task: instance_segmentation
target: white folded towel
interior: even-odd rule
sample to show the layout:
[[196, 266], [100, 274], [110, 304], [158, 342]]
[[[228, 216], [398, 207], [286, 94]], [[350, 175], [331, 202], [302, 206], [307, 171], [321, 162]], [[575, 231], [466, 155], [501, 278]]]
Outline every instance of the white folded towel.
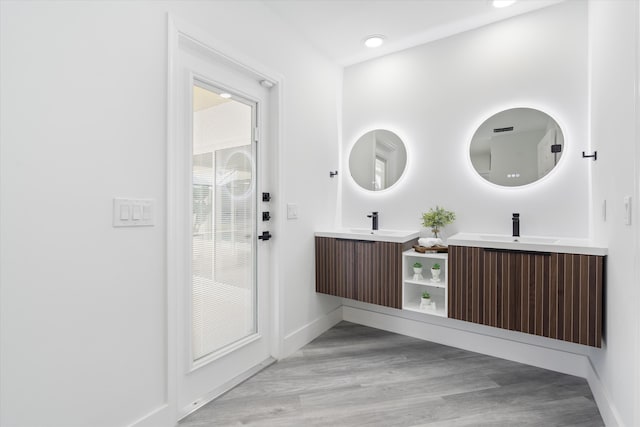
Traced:
[[421, 246], [426, 247], [432, 247], [438, 245], [442, 246], [444, 244], [443, 243], [442, 239], [438, 238], [419, 238], [417, 243]]

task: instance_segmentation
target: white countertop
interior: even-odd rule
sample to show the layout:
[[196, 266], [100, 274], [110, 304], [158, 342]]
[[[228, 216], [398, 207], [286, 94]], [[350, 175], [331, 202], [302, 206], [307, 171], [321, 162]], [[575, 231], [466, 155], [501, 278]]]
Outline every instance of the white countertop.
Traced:
[[579, 239], [563, 238], [528, 236], [514, 237], [506, 235], [500, 235], [473, 233], [457, 233], [447, 240], [448, 245], [481, 247], [486, 248], [517, 250], [543, 252], [549, 252], [590, 255], [598, 255], [602, 256], [607, 255], [607, 248], [596, 245], [591, 241], [587, 239]]
[[369, 229], [346, 228], [344, 229], [336, 229], [324, 231], [319, 231], [315, 232], [315, 236], [320, 237], [340, 238], [344, 239], [357, 240], [380, 241], [398, 243], [404, 243], [419, 237], [419, 231], [393, 230], [377, 230], [373, 231]]

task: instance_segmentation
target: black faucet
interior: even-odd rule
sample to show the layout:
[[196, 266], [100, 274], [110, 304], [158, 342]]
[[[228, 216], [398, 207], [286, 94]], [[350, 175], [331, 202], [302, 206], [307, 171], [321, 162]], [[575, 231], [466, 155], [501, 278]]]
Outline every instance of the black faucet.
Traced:
[[372, 218], [372, 230], [378, 230], [378, 212], [372, 212], [371, 214], [367, 215], [368, 218]]
[[520, 235], [520, 218], [519, 220], [520, 214], [518, 213], [513, 213], [512, 216], [512, 221], [513, 237], [519, 237]]

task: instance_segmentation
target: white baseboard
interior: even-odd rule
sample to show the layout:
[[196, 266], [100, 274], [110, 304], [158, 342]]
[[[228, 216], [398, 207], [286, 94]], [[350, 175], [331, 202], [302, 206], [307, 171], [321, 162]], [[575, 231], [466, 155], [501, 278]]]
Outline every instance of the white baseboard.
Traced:
[[611, 400], [609, 394], [603, 385], [599, 376], [592, 363], [589, 360], [589, 371], [586, 377], [591, 390], [601, 415], [607, 427], [624, 427], [624, 424], [620, 421], [620, 417]]
[[296, 330], [285, 336], [283, 346], [282, 358], [289, 356], [338, 323], [343, 320], [342, 305], [322, 317], [318, 318]]
[[164, 404], [132, 423], [127, 426], [130, 427], [174, 427], [177, 423], [173, 419], [173, 415], [168, 404]]
[[620, 419], [587, 354], [572, 353], [568, 351], [521, 342], [461, 329], [454, 328], [435, 323], [430, 323], [357, 307], [343, 305], [342, 309], [343, 320], [429, 341], [538, 367], [585, 378], [589, 385], [604, 422], [609, 427], [624, 427], [619, 421]]

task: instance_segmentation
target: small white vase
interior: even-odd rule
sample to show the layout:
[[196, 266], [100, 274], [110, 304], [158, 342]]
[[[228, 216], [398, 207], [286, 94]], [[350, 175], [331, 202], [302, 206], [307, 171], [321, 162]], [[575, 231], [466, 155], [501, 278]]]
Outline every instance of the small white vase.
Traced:
[[421, 298], [420, 308], [421, 310], [430, 309], [431, 307], [431, 299], [429, 298]]
[[424, 279], [422, 275], [422, 268], [417, 268], [413, 267], [414, 274], [413, 279], [414, 280], [422, 280]]
[[432, 281], [435, 282], [440, 282], [440, 273], [441, 269], [433, 269], [432, 267], [431, 271], [432, 277]]

